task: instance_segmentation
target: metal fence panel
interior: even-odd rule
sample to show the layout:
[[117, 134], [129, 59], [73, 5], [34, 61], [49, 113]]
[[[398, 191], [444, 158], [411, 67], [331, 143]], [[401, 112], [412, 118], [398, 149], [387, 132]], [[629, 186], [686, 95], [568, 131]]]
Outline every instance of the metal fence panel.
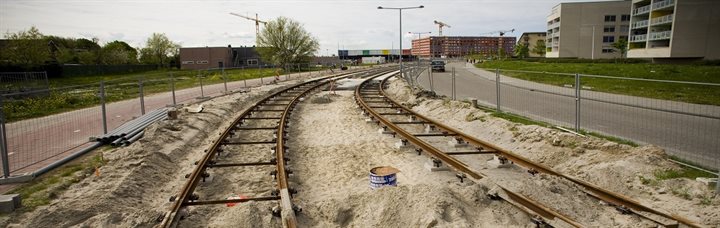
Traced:
[[[662, 92], [668, 93], [684, 88], [680, 85], [693, 85], [693, 89], [701, 91], [710, 91], [707, 96], [712, 96], [712, 91], [720, 91], [720, 84], [688, 82], [680, 82], [595, 75], [543, 72], [534, 72], [499, 69], [499, 73], [475, 68], [469, 64], [462, 67], [454, 65], [458, 70], [455, 81], [450, 73], [435, 72], [431, 74], [426, 70], [423, 76], [418, 78], [419, 85], [428, 90], [450, 97], [455, 93], [458, 99], [476, 98], [479, 104], [524, 116], [571, 129], [588, 131], [629, 140], [643, 144], [647, 143], [659, 146], [666, 149], [667, 153], [676, 157], [705, 167], [720, 168], [720, 106], [696, 104], [595, 91], [593, 80], [601, 79], [612, 85], [626, 85], [628, 80], [641, 81], [648, 86], [652, 83], [662, 83]], [[556, 85], [538, 83], [507, 76], [515, 73], [522, 73], [526, 76], [551, 83]], [[683, 96], [680, 92], [677, 96]]]

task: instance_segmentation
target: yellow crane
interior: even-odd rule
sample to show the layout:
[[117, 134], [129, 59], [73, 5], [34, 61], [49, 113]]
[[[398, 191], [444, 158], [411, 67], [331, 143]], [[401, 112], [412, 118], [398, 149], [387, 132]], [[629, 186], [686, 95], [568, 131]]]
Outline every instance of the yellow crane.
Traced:
[[434, 23], [438, 25], [439, 31], [439, 36], [443, 36], [442, 34], [442, 30], [444, 26], [445, 27], [451, 28], [451, 26], [445, 23], [440, 21], [434, 20]]
[[254, 18], [249, 17], [235, 13], [230, 12], [232, 13], [229, 14], [239, 17], [244, 18], [248, 20], [254, 21], [256, 26], [256, 38], [259, 34], [259, 31], [260, 23], [265, 24], [267, 24], [267, 22], [259, 20], [258, 18], [258, 14], [256, 12], [256, 17]]

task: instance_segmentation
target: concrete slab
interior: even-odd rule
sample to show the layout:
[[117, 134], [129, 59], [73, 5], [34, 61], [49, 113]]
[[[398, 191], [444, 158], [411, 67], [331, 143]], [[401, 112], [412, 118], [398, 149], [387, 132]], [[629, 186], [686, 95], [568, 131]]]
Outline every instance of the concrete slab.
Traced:
[[21, 207], [21, 199], [19, 194], [9, 194], [5, 195], [0, 195], [0, 212], [4, 213], [8, 213], [12, 212], [16, 209]]

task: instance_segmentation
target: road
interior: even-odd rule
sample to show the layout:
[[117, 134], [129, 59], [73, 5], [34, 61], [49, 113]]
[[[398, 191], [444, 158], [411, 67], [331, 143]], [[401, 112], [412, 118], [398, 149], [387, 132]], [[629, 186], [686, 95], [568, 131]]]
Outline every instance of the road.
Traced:
[[[6, 124], [8, 144], [8, 152], [11, 175], [20, 175], [34, 171], [88, 145], [90, 137], [98, 136], [103, 134], [102, 119], [102, 112], [100, 106], [91, 107], [44, 117], [25, 120]], [[142, 115], [141, 110], [140, 99], [136, 98], [107, 104], [106, 107], [108, 132], [128, 121]], [[144, 96], [145, 111], [148, 112], [155, 109], [168, 106], [173, 104], [171, 91]], [[175, 91], [176, 103], [181, 104], [189, 103], [200, 100], [201, 94], [200, 87], [184, 89]], [[274, 76], [243, 81], [227, 82], [228, 91], [236, 91], [246, 87], [258, 86], [262, 83], [267, 84], [272, 81]], [[204, 96], [209, 97], [222, 95], [225, 91], [224, 83], [203, 86]], [[319, 72], [305, 73], [280, 76], [281, 81], [295, 78], [299, 76], [319, 75]], [[330, 71], [322, 71], [323, 75]]]
[[[720, 107], [645, 98], [596, 92], [583, 89], [581, 93], [580, 110], [580, 125], [582, 129], [619, 137], [645, 144], [653, 144], [665, 148], [668, 153], [707, 167], [720, 167]], [[557, 125], [574, 128], [576, 118], [574, 89], [531, 82], [500, 75], [500, 98], [501, 110], [507, 111]], [[495, 72], [486, 71], [464, 63], [448, 63], [445, 73], [433, 72], [433, 88], [439, 95], [451, 96], [451, 69], [456, 68], [456, 98], [460, 101], [470, 97], [478, 99], [478, 103], [491, 107], [496, 107], [496, 91]], [[428, 73], [424, 71], [417, 80], [426, 89], [430, 89]]]

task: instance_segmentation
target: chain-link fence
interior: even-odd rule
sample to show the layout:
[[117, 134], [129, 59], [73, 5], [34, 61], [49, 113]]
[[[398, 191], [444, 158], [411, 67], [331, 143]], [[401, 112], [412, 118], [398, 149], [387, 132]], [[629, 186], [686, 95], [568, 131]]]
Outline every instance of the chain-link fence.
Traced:
[[113, 130], [128, 121], [160, 108], [194, 102], [229, 93], [242, 91], [249, 87], [271, 83], [276, 80], [282, 81], [301, 77], [326, 75], [332, 72], [328, 69], [294, 65], [283, 71], [275, 68], [229, 69], [211, 69], [195, 71], [180, 71], [113, 80], [104, 81], [99, 83], [34, 90], [0, 94], [0, 151], [4, 177], [21, 175], [32, 172], [93, 143], [92, 138]]
[[0, 94], [8, 94], [26, 92], [31, 91], [49, 89], [49, 83], [48, 78], [46, 72], [0, 72]]
[[480, 104], [504, 112], [509, 112], [580, 132], [590, 132], [625, 140], [629, 143], [650, 144], [662, 147], [671, 155], [679, 159], [713, 169], [720, 169], [720, 107], [717, 103], [720, 96], [720, 84], [618, 77], [598, 75], [522, 71], [497, 69], [493, 70], [481, 70], [469, 64], [455, 64], [445, 73], [425, 71], [418, 81], [423, 88], [454, 99], [476, 98]]

